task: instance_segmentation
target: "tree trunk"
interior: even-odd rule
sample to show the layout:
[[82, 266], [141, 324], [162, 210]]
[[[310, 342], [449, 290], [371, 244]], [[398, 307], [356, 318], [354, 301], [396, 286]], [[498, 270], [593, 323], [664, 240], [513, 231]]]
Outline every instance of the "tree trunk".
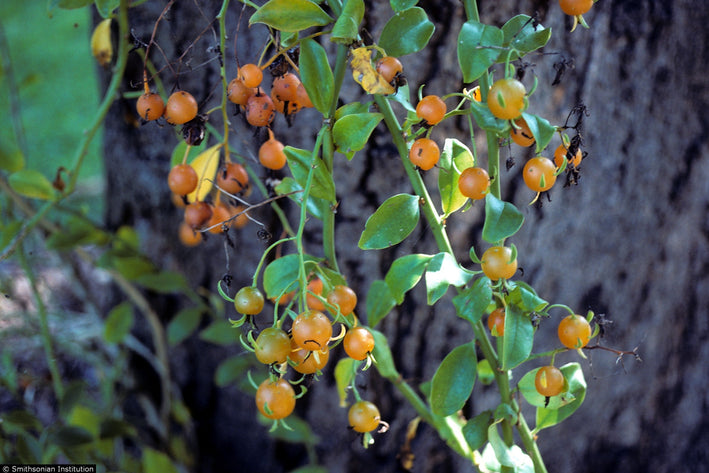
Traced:
[[[518, 248], [523, 277], [546, 300], [566, 304], [582, 314], [590, 309], [611, 319], [601, 344], [626, 350], [638, 348], [643, 364], [598, 349], [582, 362], [589, 390], [583, 406], [565, 422], [539, 434], [539, 444], [550, 471], [709, 471], [705, 446], [709, 443], [709, 410], [704, 387], [709, 351], [704, 344], [709, 328], [704, 316], [709, 312], [708, 227], [709, 188], [708, 122], [704, 112], [709, 96], [704, 66], [709, 60], [705, 26], [709, 20], [709, 6], [702, 1], [602, 0], [585, 16], [592, 29], [569, 32], [570, 22], [554, 2], [479, 1], [482, 21], [500, 26], [515, 13], [537, 14], [541, 23], [554, 29], [545, 55], [530, 55], [527, 74], [539, 77], [539, 88], [530, 99], [530, 111], [563, 125], [572, 106], [583, 101], [589, 112], [583, 123], [583, 150], [587, 151], [578, 185], [556, 186], [542, 206], [527, 205], [533, 197], [518, 175], [528, 153], [515, 145], [508, 149], [517, 164], [503, 176], [503, 196], [524, 211], [526, 225], [511, 240]], [[214, 237], [198, 249], [184, 249], [175, 236], [181, 215], [173, 208], [165, 181], [172, 149], [178, 142], [171, 127], [151, 123], [137, 128], [119, 118], [132, 111], [133, 103], [118, 102], [106, 124], [107, 224], [112, 228], [127, 224], [139, 230], [145, 250], [165, 269], [185, 271], [192, 284], [215, 291], [216, 282], [228, 270], [234, 277], [233, 287], [247, 286], [266, 243], [258, 238], [254, 224], [232, 234], [236, 249], [228, 248], [231, 264], [226, 271], [223, 240]], [[195, 422], [194, 451], [199, 471], [289, 471], [307, 461], [304, 448], [269, 440], [267, 429], [257, 423], [253, 399], [233, 387], [222, 389], [213, 386], [213, 370], [220, 361], [242, 349], [213, 347], [195, 338], [171, 351], [172, 372]], [[406, 253], [434, 253], [438, 251], [424, 223], [406, 241], [388, 250], [362, 252], [356, 245], [366, 219], [389, 195], [411, 191], [387, 132], [378, 127], [369, 146], [350, 161], [336, 155], [338, 260], [342, 271], [363, 302], [372, 279], [382, 278], [394, 259]], [[396, 471], [414, 409], [373, 369], [359, 376], [365, 398], [375, 401], [392, 428], [365, 451], [356, 435], [347, 429], [346, 411], [338, 406], [331, 364], [296, 407], [320, 439], [316, 453], [329, 472]], [[426, 305], [424, 288], [418, 287], [377, 327], [389, 337], [398, 370], [414, 386], [430, 379], [446, 352], [473, 337], [468, 325], [456, 316], [448, 294], [434, 309]], [[216, 44], [211, 30], [205, 28], [215, 17], [221, 2], [176, 2], [158, 27], [157, 41], [173, 65], [181, 65], [179, 77], [164, 69], [159, 75], [169, 89], [174, 84], [193, 93], [200, 103], [214, 104], [219, 93], [218, 62], [207, 48]], [[422, 53], [401, 58], [412, 92], [425, 83], [424, 93], [444, 94], [461, 90], [455, 44], [465, 13], [456, 1], [420, 1], [437, 27], [429, 46]], [[413, 472], [470, 471], [429, 426], [422, 424], [410, 444], [415, 457]], [[234, 37], [240, 63], [256, 61], [266, 38], [263, 26], [248, 27], [243, 17], [238, 33], [232, 28], [224, 56], [230, 78], [235, 76]], [[481, 205], [448, 220], [448, 230], [459, 260], [466, 263], [471, 243], [480, 249]], [[321, 118], [310, 109], [296, 116], [293, 128], [278, 117], [274, 129], [284, 143], [307, 149]], [[134, 35], [147, 42], [162, 7], [152, 1], [130, 11]], [[240, 153], [253, 162], [262, 137], [247, 126], [241, 116], [233, 116]], [[391, 13], [388, 2], [374, 2], [364, 25], [375, 39]], [[466, 415], [497, 406], [497, 396], [492, 388], [477, 386]], [[555, 320], [542, 321], [534, 351], [544, 351], [556, 347]], [[452, 120], [432, 133], [437, 141], [452, 136], [469, 143], [465, 123]], [[185, 301], [155, 297], [154, 302], [166, 324]], [[276, 238], [281, 231], [267, 206], [255, 213]], [[142, 63], [137, 59], [126, 78], [126, 90], [141, 82]], [[561, 58], [575, 60], [556, 87], [550, 86]], [[310, 222], [308, 251], [319, 254], [318, 222]], [[343, 98], [359, 101], [361, 89], [347, 76]], [[227, 24], [235, 25], [242, 5], [232, 1]], [[557, 357], [557, 364], [580, 360], [574, 352]], [[426, 172], [425, 181], [435, 187], [437, 170]], [[150, 57], [164, 64], [156, 47]], [[484, 164], [484, 142], [476, 143]]]

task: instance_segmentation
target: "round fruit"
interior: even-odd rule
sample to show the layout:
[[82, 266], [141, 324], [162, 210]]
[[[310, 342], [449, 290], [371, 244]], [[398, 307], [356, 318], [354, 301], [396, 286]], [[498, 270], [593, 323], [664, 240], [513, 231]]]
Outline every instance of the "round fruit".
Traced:
[[253, 286], [248, 286], [246, 287], [242, 287], [237, 293], [234, 299], [234, 306], [239, 313], [247, 315], [255, 315], [260, 313], [263, 309], [265, 303], [263, 294], [261, 293], [259, 289]]
[[403, 67], [400, 61], [395, 57], [389, 56], [385, 56], [376, 61], [376, 70], [385, 80], [385, 81], [390, 83], [395, 79], [396, 75], [402, 73]]
[[162, 116], [165, 108], [165, 104], [161, 96], [156, 93], [145, 93], [138, 98], [136, 105], [136, 109], [138, 114], [143, 120], [150, 121], [156, 120]]
[[364, 360], [367, 356], [374, 349], [375, 343], [374, 337], [365, 327], [357, 326], [347, 331], [343, 341], [344, 350], [349, 357], [356, 360]]
[[169, 173], [168, 178], [168, 185], [172, 192], [177, 195], [182, 196], [189, 194], [194, 191], [197, 187], [199, 179], [197, 173], [191, 165], [187, 164], [178, 164], [173, 167]]
[[185, 222], [181, 222], [178, 235], [180, 240], [182, 244], [188, 247], [192, 247], [196, 246], [201, 243], [203, 238], [201, 232], [197, 232], [186, 223]]
[[478, 167], [469, 167], [462, 172], [459, 178], [458, 187], [461, 193], [466, 197], [476, 200], [483, 199], [488, 192], [490, 181], [489, 175], [485, 169]]
[[257, 390], [255, 399], [258, 410], [266, 417], [272, 419], [283, 419], [293, 412], [295, 405], [295, 392], [289, 382], [281, 378], [276, 381], [272, 381], [267, 379], [261, 383]]
[[294, 74], [290, 72], [273, 79], [271, 94], [279, 100], [285, 102], [297, 102], [297, 89], [301, 82], [299, 78]]
[[517, 270], [517, 259], [512, 260], [512, 249], [507, 247], [499, 246], [495, 246], [486, 250], [483, 255], [481, 261], [482, 270], [487, 277], [492, 280], [497, 280], [502, 278], [507, 279], [511, 278]]
[[524, 118], [519, 118], [514, 121], [516, 127], [513, 126], [510, 133], [510, 136], [513, 142], [523, 147], [528, 147], [535, 143], [535, 139], [531, 131]]
[[473, 100], [477, 102], [481, 102], [482, 100], [481, 91], [479, 86], [477, 86], [473, 88], [472, 92], [472, 96]]
[[284, 151], [284, 145], [279, 141], [274, 138], [272, 132], [269, 131], [270, 138], [261, 145], [258, 154], [260, 163], [266, 168], [274, 170], [280, 170], [286, 165], [287, 159]]
[[327, 301], [331, 305], [338, 307], [341, 314], [348, 315], [354, 311], [357, 303], [357, 295], [352, 289], [344, 285], [336, 285], [330, 292], [327, 297]]
[[246, 87], [253, 88], [259, 87], [262, 81], [263, 77], [263, 73], [261, 69], [255, 64], [246, 64], [240, 68], [238, 72], [238, 76], [242, 81]]
[[564, 377], [562, 372], [557, 368], [553, 366], [543, 366], [537, 372], [535, 378], [535, 388], [540, 395], [547, 397], [555, 396], [561, 393], [564, 388]]
[[290, 338], [286, 332], [279, 328], [274, 327], [270, 327], [263, 330], [256, 339], [255, 348], [255, 354], [258, 361], [264, 364], [284, 363], [291, 352], [291, 342]]
[[297, 89], [297, 102], [301, 107], [306, 108], [313, 108], [314, 106], [305, 88], [301, 82]]
[[213, 211], [211, 205], [203, 201], [195, 201], [185, 207], [184, 218], [184, 222], [192, 228], [194, 229], [201, 228], [211, 218]]
[[285, 102], [275, 97], [274, 91], [272, 89], [271, 94], [271, 98], [273, 102], [275, 110], [279, 113], [286, 115], [292, 115], [298, 112], [301, 107], [297, 101], [291, 101]]
[[237, 215], [233, 221], [233, 224], [237, 229], [245, 227], [249, 222], [248, 212], [244, 212], [245, 207], [241, 205], [236, 205], [238, 206], [232, 208], [231, 212], [231, 216]]
[[423, 170], [429, 170], [437, 164], [440, 158], [440, 150], [436, 142], [428, 138], [418, 138], [413, 144], [409, 152], [409, 157], [411, 162]]
[[308, 308], [313, 310], [320, 311], [325, 311], [326, 307], [322, 300], [315, 296], [322, 296], [323, 290], [323, 283], [321, 279], [316, 276], [309, 282], [307, 286], [306, 301]]
[[523, 169], [523, 178], [525, 183], [532, 191], [539, 192], [543, 192], [549, 190], [554, 184], [556, 180], [556, 168], [552, 161], [545, 157], [533, 157], [526, 163]]
[[579, 166], [582, 160], [583, 156], [581, 150], [578, 148], [573, 158], [574, 159], [568, 160], [567, 154], [569, 150], [567, 147], [562, 144], [555, 150], [554, 157], [554, 162], [557, 168], [560, 168], [566, 158], [568, 161], [568, 165], [573, 165], [574, 168]]
[[488, 93], [487, 102], [491, 113], [496, 117], [502, 119], [514, 119], [520, 116], [525, 106], [525, 100], [526, 90], [523, 84], [519, 81], [513, 78], [505, 78], [497, 81], [493, 84]]
[[194, 97], [189, 93], [185, 91], [175, 91], [168, 99], [164, 112], [165, 118], [168, 123], [175, 125], [180, 125], [188, 122], [192, 120], [197, 116], [198, 110], [198, 104]]
[[227, 98], [233, 103], [244, 106], [247, 104], [248, 99], [256, 93], [256, 90], [253, 88], [246, 87], [241, 79], [235, 77], [229, 84], [227, 90]]
[[228, 225], [231, 224], [226, 222], [231, 216], [230, 209], [221, 202], [213, 207], [213, 211], [212, 216], [209, 220], [205, 225], [208, 228], [210, 233], [217, 234], [223, 233], [224, 229], [224, 224]]
[[294, 370], [302, 374], [312, 374], [316, 373], [324, 368], [329, 360], [329, 349], [328, 345], [320, 349], [312, 351], [295, 346], [292, 350], [289, 356], [293, 364]]
[[270, 96], [259, 91], [259, 92], [249, 98], [246, 104], [246, 119], [249, 124], [257, 127], [268, 126], [272, 121], [275, 115], [275, 107], [273, 101]]
[[244, 166], [238, 163], [228, 162], [222, 167], [217, 174], [217, 184], [219, 188], [230, 194], [237, 194], [242, 191], [248, 186], [249, 180], [248, 174]]
[[581, 15], [589, 11], [593, 5], [594, 0], [559, 0], [559, 2], [561, 9], [565, 14], [573, 16]]
[[558, 336], [560, 341], [565, 347], [573, 349], [585, 347], [589, 341], [592, 333], [590, 325], [587, 320], [579, 315], [570, 315], [562, 319], [558, 327]]
[[422, 98], [416, 107], [416, 113], [418, 117], [426, 121], [430, 125], [434, 125], [440, 122], [444, 117], [447, 110], [445, 102], [439, 97], [435, 95], [430, 95]]
[[320, 311], [308, 310], [298, 315], [293, 322], [291, 332], [294, 341], [300, 347], [309, 350], [316, 350], [324, 348], [330, 340], [332, 336], [332, 324], [329, 318]]
[[381, 424], [381, 419], [379, 411], [376, 405], [368, 401], [357, 401], [350, 408], [348, 414], [349, 425], [357, 432], [364, 433], [375, 430]]
[[490, 330], [493, 335], [498, 336], [504, 336], [505, 318], [505, 309], [501, 307], [492, 311], [488, 317], [487, 323]]

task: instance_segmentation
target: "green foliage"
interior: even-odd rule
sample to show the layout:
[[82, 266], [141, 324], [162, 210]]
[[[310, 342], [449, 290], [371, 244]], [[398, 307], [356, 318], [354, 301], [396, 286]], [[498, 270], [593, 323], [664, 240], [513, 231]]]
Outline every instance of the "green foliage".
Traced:
[[425, 11], [419, 7], [412, 7], [398, 12], [387, 21], [382, 31], [379, 42], [379, 46], [385, 50], [389, 56], [399, 57], [417, 52], [424, 48], [433, 34], [435, 28], [433, 24], [429, 19]]
[[430, 400], [433, 413], [440, 416], [449, 416], [460, 410], [469, 398], [472, 392], [476, 375], [476, 353], [474, 343], [467, 343], [453, 349], [444, 359], [436, 371], [432, 379]]
[[418, 223], [420, 210], [418, 197], [410, 194], [399, 194], [389, 198], [368, 218], [358, 244], [361, 249], [381, 249], [389, 247], [401, 242], [412, 232]]

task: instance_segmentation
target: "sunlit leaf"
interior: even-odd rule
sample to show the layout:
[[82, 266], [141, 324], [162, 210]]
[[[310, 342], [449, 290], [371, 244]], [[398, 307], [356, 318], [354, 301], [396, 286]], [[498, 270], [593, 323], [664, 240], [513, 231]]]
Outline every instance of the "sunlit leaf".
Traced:
[[307, 0], [269, 0], [252, 15], [248, 24], [262, 23], [281, 31], [290, 32], [295, 32], [315, 26], [325, 26], [334, 20], [316, 4]]
[[471, 342], [455, 348], [446, 356], [436, 371], [432, 379], [430, 400], [432, 410], [436, 415], [447, 416], [455, 413], [461, 409], [472, 393], [475, 380], [477, 363], [475, 343]]
[[433, 23], [429, 20], [425, 10], [419, 7], [412, 7], [402, 11], [399, 11], [391, 18], [387, 22], [382, 31], [378, 45], [384, 49], [389, 56], [399, 57], [419, 51], [424, 48], [433, 34], [435, 28]]
[[187, 196], [188, 202], [203, 201], [211, 190], [216, 176], [222, 144], [220, 143], [209, 148], [198, 155], [190, 164], [196, 172], [199, 179], [197, 188]]
[[381, 249], [389, 247], [401, 242], [413, 231], [419, 221], [419, 199], [416, 195], [404, 194], [398, 194], [388, 198], [367, 220], [364, 230], [357, 245], [362, 249]]

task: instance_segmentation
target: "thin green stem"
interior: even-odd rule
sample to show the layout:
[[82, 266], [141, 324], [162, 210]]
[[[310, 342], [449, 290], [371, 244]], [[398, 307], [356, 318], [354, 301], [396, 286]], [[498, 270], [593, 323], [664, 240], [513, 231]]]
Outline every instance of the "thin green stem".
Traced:
[[62, 400], [64, 392], [61, 376], [54, 352], [51, 333], [49, 328], [48, 317], [46, 307], [38, 289], [36, 278], [31, 266], [27, 260], [24, 249], [21, 244], [18, 254], [21, 266], [30, 283], [30, 286], [37, 305], [37, 312], [39, 317], [40, 329], [40, 334], [48, 366], [52, 380], [53, 390], [58, 401]]

